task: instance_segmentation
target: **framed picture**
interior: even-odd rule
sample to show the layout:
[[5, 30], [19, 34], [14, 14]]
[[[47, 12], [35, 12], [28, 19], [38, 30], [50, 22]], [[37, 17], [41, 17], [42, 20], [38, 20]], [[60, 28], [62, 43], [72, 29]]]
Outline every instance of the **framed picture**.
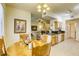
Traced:
[[31, 30], [33, 31], [37, 31], [37, 26], [31, 26]]
[[14, 19], [14, 33], [26, 33], [26, 20], [16, 19]]

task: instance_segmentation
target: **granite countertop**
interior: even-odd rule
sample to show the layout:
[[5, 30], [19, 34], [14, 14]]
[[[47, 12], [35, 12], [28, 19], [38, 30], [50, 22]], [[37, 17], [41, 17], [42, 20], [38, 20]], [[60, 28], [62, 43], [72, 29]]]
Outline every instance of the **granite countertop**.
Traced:
[[[61, 31], [63, 30], [59, 31], [52, 31], [52, 34], [58, 34], [65, 33], [65, 31]], [[41, 31], [42, 34], [49, 34], [49, 31]]]
[[65, 33], [65, 31], [52, 31], [52, 34], [60, 34]]

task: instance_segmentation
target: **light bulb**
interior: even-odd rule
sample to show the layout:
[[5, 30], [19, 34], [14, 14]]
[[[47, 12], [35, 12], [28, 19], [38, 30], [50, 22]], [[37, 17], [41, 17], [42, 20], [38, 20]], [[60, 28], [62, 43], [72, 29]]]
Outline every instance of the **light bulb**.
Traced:
[[50, 10], [49, 6], [47, 9], [48, 10]]
[[39, 5], [36, 7], [39, 9], [42, 7]]
[[43, 12], [44, 13], [47, 11], [44, 9]]
[[44, 8], [48, 7], [47, 4], [44, 4], [43, 6]]
[[38, 9], [38, 12], [41, 12], [41, 9]]
[[42, 29], [42, 24], [40, 22], [38, 25], [39, 30], [40, 29]]

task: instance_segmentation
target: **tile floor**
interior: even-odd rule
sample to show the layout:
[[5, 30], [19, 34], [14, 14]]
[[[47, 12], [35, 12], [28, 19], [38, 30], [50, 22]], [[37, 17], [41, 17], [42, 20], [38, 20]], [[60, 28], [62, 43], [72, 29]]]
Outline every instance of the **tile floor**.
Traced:
[[79, 56], [79, 41], [77, 41], [73, 39], [67, 39], [62, 42], [56, 45], [51, 47], [50, 57], [51, 56]]
[[[78, 41], [71, 39], [67, 39], [62, 42], [58, 44], [51, 47], [50, 56], [79, 56], [79, 41]], [[26, 54], [32, 52], [26, 49], [28, 48], [24, 46], [23, 48], [21, 45], [21, 47], [17, 45], [18, 46], [14, 45], [13, 44], [12, 48], [10, 48], [8, 52], [12, 52], [8, 55], [13, 55], [20, 56], [24, 55], [22, 56], [30, 56], [32, 54]], [[18, 53], [16, 53], [17, 50]], [[19, 48], [19, 49], [18, 50], [18, 48]]]

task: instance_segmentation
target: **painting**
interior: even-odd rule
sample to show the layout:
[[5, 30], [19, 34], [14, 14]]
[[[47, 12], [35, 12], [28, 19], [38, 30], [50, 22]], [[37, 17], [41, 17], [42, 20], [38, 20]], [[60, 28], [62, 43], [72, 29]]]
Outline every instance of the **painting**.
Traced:
[[26, 20], [18, 19], [14, 19], [14, 33], [26, 33]]
[[31, 30], [33, 31], [37, 31], [37, 26], [31, 26]]

